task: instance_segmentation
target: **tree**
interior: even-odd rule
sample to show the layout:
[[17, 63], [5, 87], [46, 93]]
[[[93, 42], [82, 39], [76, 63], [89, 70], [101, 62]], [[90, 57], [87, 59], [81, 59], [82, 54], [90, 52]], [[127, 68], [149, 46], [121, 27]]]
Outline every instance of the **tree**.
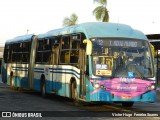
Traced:
[[71, 18], [65, 17], [63, 21], [63, 25], [64, 27], [76, 25], [78, 21], [78, 16], [74, 13], [69, 17]]
[[108, 22], [109, 20], [109, 12], [106, 7], [107, 5], [107, 0], [95, 0], [93, 1], [97, 3], [101, 5], [97, 7], [93, 10], [93, 15], [95, 15], [96, 19], [103, 22]]

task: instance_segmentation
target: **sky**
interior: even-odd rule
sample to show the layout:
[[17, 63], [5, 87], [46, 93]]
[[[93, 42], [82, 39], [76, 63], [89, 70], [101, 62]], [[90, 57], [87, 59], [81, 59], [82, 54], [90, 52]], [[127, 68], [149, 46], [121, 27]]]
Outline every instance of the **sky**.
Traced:
[[[23, 35], [28, 33], [41, 34], [53, 29], [62, 28], [63, 20], [65, 17], [69, 17], [72, 13], [76, 13], [78, 17], [78, 23], [91, 22], [95, 22], [97, 21], [92, 13], [93, 9], [99, 5], [95, 3], [94, 4], [93, 0], [0, 0], [0, 45], [4, 44], [6, 40], [18, 36]], [[160, 17], [159, 13], [160, 9], [160, 0], [107, 0], [107, 9], [109, 10], [109, 14], [110, 18], [109, 22], [120, 23], [126, 24], [132, 26], [132, 28], [137, 29], [141, 31], [145, 34], [153, 34], [160, 33]]]

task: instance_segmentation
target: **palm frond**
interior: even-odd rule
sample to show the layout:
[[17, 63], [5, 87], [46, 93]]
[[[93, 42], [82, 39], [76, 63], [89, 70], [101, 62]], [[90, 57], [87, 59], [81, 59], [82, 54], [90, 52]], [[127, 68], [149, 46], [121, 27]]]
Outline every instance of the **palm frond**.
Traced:
[[95, 4], [95, 2], [101, 5], [105, 5], [106, 7], [107, 3], [107, 0], [93, 0], [94, 2]]
[[65, 17], [63, 21], [63, 25], [64, 27], [76, 25], [78, 21], [78, 16], [74, 13], [69, 17], [71, 18]]
[[93, 11], [93, 16], [94, 14], [97, 20], [101, 20], [101, 18], [103, 11], [104, 7], [103, 6], [100, 6], [96, 7]]
[[103, 22], [108, 22], [109, 20], [109, 14], [107, 13], [109, 13], [107, 9], [105, 9], [104, 17], [102, 19]]
[[103, 22], [108, 22], [109, 20], [109, 13], [106, 7], [107, 3], [107, 0], [92, 0], [95, 2], [101, 5], [97, 7], [93, 10], [93, 15], [95, 15], [96, 19]]
[[93, 15], [95, 15], [96, 19], [100, 21], [107, 22], [109, 21], [109, 16], [107, 8], [103, 6], [100, 6], [96, 7], [93, 11]]

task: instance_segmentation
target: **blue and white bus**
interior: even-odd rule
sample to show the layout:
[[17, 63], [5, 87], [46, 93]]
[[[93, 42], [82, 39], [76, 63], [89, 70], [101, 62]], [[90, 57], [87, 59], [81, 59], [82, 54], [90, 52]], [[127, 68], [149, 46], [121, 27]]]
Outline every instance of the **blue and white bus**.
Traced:
[[49, 31], [43, 34], [35, 35], [26, 35], [17, 37], [6, 41], [5, 46], [4, 54], [3, 77], [3, 81], [12, 87], [16, 87], [40, 91], [44, 97], [44, 95], [50, 93], [71, 98], [75, 100], [80, 100], [89, 102], [92, 101], [115, 102], [121, 102], [123, 106], [131, 107], [136, 102], [156, 102], [156, 82], [154, 74], [153, 58], [149, 42], [146, 36], [141, 32], [132, 28], [128, 25], [113, 23], [91, 22], [68, 27]]

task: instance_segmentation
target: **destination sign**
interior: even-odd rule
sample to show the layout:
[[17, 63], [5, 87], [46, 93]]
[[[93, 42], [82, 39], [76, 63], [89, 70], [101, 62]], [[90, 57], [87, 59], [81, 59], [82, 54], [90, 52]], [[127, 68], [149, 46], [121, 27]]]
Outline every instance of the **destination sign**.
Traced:
[[138, 45], [139, 44], [135, 41], [121, 41], [123, 40], [119, 41], [114, 41], [110, 40], [109, 42], [109, 46], [115, 46], [128, 47], [137, 47]]
[[106, 46], [121, 47], [142, 47], [144, 42], [143, 41], [129, 40], [115, 40], [109, 39], [111, 40], [103, 39], [97, 39], [96, 42], [99, 46]]

